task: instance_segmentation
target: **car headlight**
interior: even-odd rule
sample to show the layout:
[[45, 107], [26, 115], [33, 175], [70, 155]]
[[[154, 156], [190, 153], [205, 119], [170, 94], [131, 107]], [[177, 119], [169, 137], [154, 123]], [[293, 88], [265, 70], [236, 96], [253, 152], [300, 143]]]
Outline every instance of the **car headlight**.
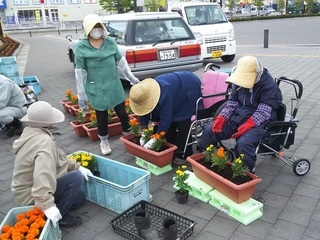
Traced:
[[235, 30], [231, 29], [229, 31], [229, 41], [234, 41], [235, 39], [234, 31]]
[[201, 44], [203, 43], [202, 38], [202, 36], [200, 32], [195, 32], [193, 33], [197, 41]]

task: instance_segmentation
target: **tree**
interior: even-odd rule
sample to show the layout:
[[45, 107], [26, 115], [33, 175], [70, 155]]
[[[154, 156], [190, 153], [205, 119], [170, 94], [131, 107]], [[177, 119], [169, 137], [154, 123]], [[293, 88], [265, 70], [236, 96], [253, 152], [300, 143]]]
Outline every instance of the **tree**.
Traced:
[[278, 5], [278, 9], [277, 9], [280, 13], [281, 11], [281, 15], [282, 14], [286, 12], [282, 10], [286, 8], [286, 1], [284, 0], [277, 0]]
[[228, 3], [228, 5], [227, 6], [231, 13], [232, 16], [233, 14], [236, 2], [236, 0], [229, 0]]
[[158, 11], [160, 6], [161, 6], [160, 4], [160, 0], [145, 0], [144, 2], [144, 6], [148, 9], [146, 10], [152, 12], [156, 12]]
[[131, 0], [99, 0], [99, 3], [105, 11], [116, 11], [119, 13], [123, 13], [128, 12], [134, 10], [133, 1]]

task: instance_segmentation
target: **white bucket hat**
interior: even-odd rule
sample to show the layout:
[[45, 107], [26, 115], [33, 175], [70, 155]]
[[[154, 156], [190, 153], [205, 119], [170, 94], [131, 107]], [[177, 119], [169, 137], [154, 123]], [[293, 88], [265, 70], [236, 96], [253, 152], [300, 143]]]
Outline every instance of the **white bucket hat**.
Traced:
[[32, 104], [31, 104], [27, 111], [27, 114], [20, 121], [29, 126], [38, 128], [47, 127], [57, 123], [63, 122], [65, 118], [64, 114], [59, 110], [55, 108], [52, 107], [49, 103], [42, 101], [38, 101]]
[[262, 76], [263, 69], [260, 63], [256, 57], [250, 56], [244, 56], [239, 59], [236, 67], [234, 72], [232, 73], [230, 77], [226, 79], [227, 84], [228, 83], [232, 83], [238, 86], [245, 88], [252, 89], [255, 83], [259, 80], [260, 80], [261, 74]]
[[101, 17], [96, 14], [89, 14], [87, 15], [86, 15], [83, 21], [83, 26], [86, 36], [89, 36], [89, 34], [93, 28], [96, 24], [100, 24], [103, 29], [105, 32], [105, 34], [109, 34], [108, 33], [103, 23], [102, 22]]

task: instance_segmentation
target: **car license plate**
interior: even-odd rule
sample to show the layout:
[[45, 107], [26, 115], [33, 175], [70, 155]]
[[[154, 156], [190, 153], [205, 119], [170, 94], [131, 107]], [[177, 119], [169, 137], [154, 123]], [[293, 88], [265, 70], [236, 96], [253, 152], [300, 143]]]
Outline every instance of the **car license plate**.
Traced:
[[162, 60], [160, 61], [174, 59], [176, 58], [175, 54], [175, 50], [171, 49], [173, 50], [165, 50], [159, 51], [160, 60]]
[[212, 58], [220, 58], [222, 55], [222, 51], [220, 50], [216, 51], [212, 51]]

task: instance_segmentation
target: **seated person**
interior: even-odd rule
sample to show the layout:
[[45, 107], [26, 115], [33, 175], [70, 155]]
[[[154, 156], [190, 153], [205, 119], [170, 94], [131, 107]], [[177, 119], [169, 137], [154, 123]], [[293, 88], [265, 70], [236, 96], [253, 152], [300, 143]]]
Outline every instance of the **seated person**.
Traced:
[[20, 135], [22, 131], [22, 125], [19, 119], [21, 118], [26, 114], [27, 108], [26, 106], [27, 102], [24, 94], [20, 87], [14, 82], [8, 78], [0, 74], [0, 125], [4, 124], [2, 129], [8, 129], [7, 136], [11, 137], [15, 135]]
[[215, 147], [219, 141], [231, 138], [236, 139], [235, 153], [237, 158], [242, 154], [244, 154], [243, 160], [251, 172], [255, 172], [256, 148], [265, 133], [265, 127], [268, 123], [277, 119], [276, 110], [282, 101], [282, 95], [278, 86], [266, 68], [262, 67], [260, 62], [254, 56], [245, 56], [239, 59], [235, 72], [225, 81], [232, 84], [232, 89], [231, 96], [226, 105], [215, 119], [212, 124], [206, 126], [199, 144], [200, 150], [204, 150], [212, 143]]
[[175, 153], [176, 157], [173, 161], [176, 164], [182, 164], [186, 161], [181, 157], [186, 157], [193, 154], [190, 145], [185, 154], [183, 152], [188, 133], [191, 123], [190, 119], [195, 112], [196, 101], [201, 95], [201, 80], [194, 74], [187, 71], [179, 71], [160, 75], [153, 79], [146, 79], [131, 87], [129, 95], [131, 110], [140, 117], [140, 124], [142, 128], [147, 128], [150, 120], [160, 123], [157, 127], [157, 132], [165, 132], [167, 141], [177, 146], [178, 148]]

